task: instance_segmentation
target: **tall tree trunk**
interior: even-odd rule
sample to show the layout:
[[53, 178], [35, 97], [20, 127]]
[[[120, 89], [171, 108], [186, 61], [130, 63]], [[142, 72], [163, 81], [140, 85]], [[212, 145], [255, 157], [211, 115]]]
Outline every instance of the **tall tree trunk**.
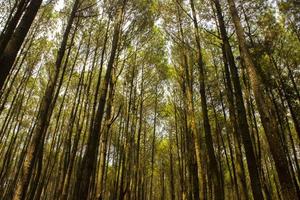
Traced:
[[106, 98], [107, 96], [109, 83], [112, 75], [113, 67], [118, 46], [119, 38], [121, 27], [122, 18], [125, 7], [126, 0], [118, 2], [116, 17], [114, 28], [113, 38], [111, 52], [107, 67], [106, 73], [101, 88], [101, 94], [98, 105], [97, 111], [93, 122], [92, 123], [92, 128], [90, 134], [88, 135], [88, 139], [87, 148], [80, 166], [78, 169], [78, 174], [75, 186], [76, 189], [72, 199], [76, 199], [80, 200], [83, 199], [87, 199], [89, 195], [90, 186], [93, 180], [91, 177], [96, 165], [98, 149], [100, 136], [101, 126], [102, 121], [104, 114], [104, 110], [106, 103]]
[[136, 161], [135, 165], [136, 165], [135, 177], [135, 181], [134, 186], [135, 187], [134, 191], [135, 199], [139, 199], [139, 193], [140, 187], [139, 183], [141, 178], [141, 163], [140, 159], [141, 140], [141, 136], [143, 125], [143, 118], [144, 100], [144, 65], [142, 64], [143, 65], [141, 71], [141, 82], [140, 93], [139, 118], [139, 126], [137, 134], [137, 138]]
[[172, 150], [173, 152], [173, 143], [171, 133], [169, 135], [170, 144], [169, 145], [169, 153], [170, 165], [169, 163], [170, 171], [170, 175], [169, 173], [170, 177], [170, 198], [171, 200], [175, 200], [175, 182], [174, 167], [173, 154]]
[[182, 24], [182, 20], [180, 12], [177, 6], [178, 15], [179, 35], [183, 43], [182, 58], [182, 66], [184, 72], [183, 79], [181, 85], [184, 98], [185, 120], [185, 131], [186, 147], [188, 151], [187, 158], [187, 162], [189, 173], [189, 181], [190, 187], [188, 187], [189, 191], [188, 197], [196, 200], [204, 198], [203, 192], [200, 191], [204, 188], [200, 188], [200, 181], [203, 175], [201, 159], [201, 155], [200, 138], [196, 125], [196, 120], [194, 108], [193, 95], [193, 85], [192, 66], [188, 62], [188, 57], [186, 47], [184, 46], [185, 41], [183, 29]]
[[59, 78], [59, 74], [62, 64], [65, 52], [68, 39], [72, 26], [75, 16], [76, 11], [80, 0], [75, 0], [71, 14], [68, 20], [68, 24], [64, 33], [60, 48], [58, 52], [55, 64], [55, 69], [54, 76], [50, 79], [46, 89], [45, 94], [41, 100], [40, 107], [37, 124], [34, 132], [33, 137], [27, 149], [24, 162], [22, 166], [22, 175], [19, 177], [16, 190], [15, 190], [13, 198], [15, 200], [21, 200], [25, 199], [26, 192], [30, 181], [33, 169], [38, 153], [43, 150], [44, 137], [46, 133], [52, 113], [53, 109], [54, 103], [53, 99], [57, 82]]
[[114, 75], [115, 71], [114, 70], [109, 86], [109, 92], [107, 105], [106, 112], [105, 123], [105, 127], [102, 134], [101, 135], [100, 154], [99, 167], [100, 167], [99, 178], [99, 192], [97, 195], [97, 199], [101, 200], [104, 199], [104, 192], [103, 194], [105, 179], [105, 170], [107, 154], [108, 140], [111, 127], [114, 119], [112, 118], [114, 95], [115, 91], [115, 86], [116, 80]]
[[[261, 188], [261, 184], [257, 167], [257, 160], [256, 160], [253, 146], [250, 135], [246, 112], [244, 104], [243, 96], [240, 82], [237, 68], [235, 63], [234, 58], [232, 51], [227, 34], [221, 7], [219, 0], [213, 0], [216, 8], [220, 31], [224, 47], [224, 49], [227, 61], [229, 63], [231, 75], [235, 91], [235, 96], [236, 102], [237, 112], [238, 127], [236, 127], [238, 135], [234, 137], [237, 138], [241, 136], [244, 146], [246, 154], [247, 162], [250, 175], [251, 185], [253, 195], [255, 199], [262, 199], [263, 197]], [[231, 112], [232, 116], [234, 114], [234, 112]], [[239, 139], [237, 139], [236, 142], [239, 142]]]
[[153, 181], [154, 167], [155, 151], [156, 132], [157, 115], [157, 111], [158, 97], [158, 93], [157, 95], [158, 89], [158, 85], [156, 85], [155, 100], [154, 116], [153, 127], [154, 125], [153, 130], [152, 142], [151, 157], [151, 168], [150, 183], [150, 187], [149, 200], [152, 200], [153, 190]]
[[201, 103], [202, 115], [204, 127], [206, 146], [208, 152], [209, 160], [209, 165], [212, 171], [212, 182], [213, 182], [215, 198], [218, 199], [223, 199], [223, 192], [220, 180], [221, 177], [220, 172], [214, 150], [210, 123], [209, 121], [207, 103], [206, 95], [205, 80], [204, 63], [202, 53], [202, 49], [200, 41], [199, 30], [197, 18], [195, 9], [194, 2], [193, 0], [190, 0], [191, 9], [192, 11], [193, 21], [195, 33], [195, 38], [197, 47], [198, 55], [198, 62], [200, 91]]
[[279, 132], [276, 121], [273, 106], [267, 95], [265, 94], [262, 79], [258, 73], [246, 44], [246, 40], [245, 35], [236, 6], [234, 0], [228, 0], [230, 11], [235, 27], [239, 45], [241, 55], [247, 71], [254, 94], [258, 110], [260, 114], [261, 119], [267, 138], [272, 155], [273, 156], [276, 168], [279, 178], [281, 187], [281, 191], [285, 199], [289, 199], [293, 200], [298, 199], [291, 175], [289, 171], [289, 165], [282, 145], [279, 138]]
[[[29, 2], [28, 0], [22, 0], [19, 2], [15, 2], [17, 9], [14, 14], [13, 17], [9, 18], [9, 20], [6, 24], [1, 35], [0, 36], [0, 54], [1, 56], [6, 46], [13, 34], [13, 33], [15, 30], [26, 7]], [[14, 10], [13, 8], [11, 12], [15, 11]]]
[[[43, 0], [31, 0], [25, 12], [16, 29], [13, 34], [10, 38], [8, 42], [4, 39], [8, 39], [5, 37], [3, 38], [4, 42], [3, 46], [1, 46], [2, 50], [0, 48], [0, 92], [3, 88], [4, 83], [8, 75], [14, 62], [18, 52], [24, 40], [37, 13], [39, 8], [40, 8], [42, 1]], [[8, 30], [7, 30], [6, 34], [12, 33], [12, 31]], [[16, 26], [12, 24], [11, 26]], [[5, 42], [7, 42], [6, 46]], [[7, 37], [9, 36], [8, 34]]]

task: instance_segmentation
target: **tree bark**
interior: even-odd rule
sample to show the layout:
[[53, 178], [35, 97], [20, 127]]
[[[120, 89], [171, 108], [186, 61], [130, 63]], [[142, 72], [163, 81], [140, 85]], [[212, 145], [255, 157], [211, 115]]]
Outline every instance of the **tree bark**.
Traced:
[[[246, 44], [246, 40], [243, 29], [234, 0], [228, 0], [230, 11], [231, 16], [235, 26], [239, 46], [241, 55], [247, 71], [254, 94], [256, 103], [267, 138], [272, 155], [274, 159], [276, 168], [280, 182], [281, 187], [281, 191], [285, 199], [293, 200], [298, 199], [291, 175], [289, 171], [288, 162], [283, 148], [280, 142], [279, 136], [279, 132], [276, 121], [273, 106], [267, 95], [265, 94], [262, 79], [258, 73]], [[259, 200], [262, 195], [261, 189], [258, 194]]]
[[124, 0], [117, 3], [119, 4], [117, 10], [116, 19], [114, 27], [113, 39], [112, 44], [111, 52], [107, 67], [106, 73], [101, 88], [101, 94], [98, 105], [97, 111], [93, 122], [92, 123], [92, 128], [90, 134], [88, 135], [88, 139], [87, 148], [82, 161], [81, 165], [78, 169], [78, 174], [77, 179], [75, 185], [76, 191], [73, 196], [73, 199], [79, 199], [77, 200], [87, 199], [89, 195], [90, 186], [92, 183], [91, 177], [96, 165], [98, 149], [100, 136], [101, 125], [104, 114], [104, 110], [106, 103], [106, 98], [107, 96], [109, 83], [112, 75], [113, 67], [118, 46], [119, 38], [121, 27], [122, 18], [125, 7], [126, 0]]
[[36, 158], [36, 157], [41, 150], [42, 152], [45, 135], [47, 130], [52, 113], [54, 104], [53, 100], [54, 92], [55, 94], [56, 83], [59, 78], [59, 72], [62, 65], [63, 60], [69, 35], [75, 16], [76, 11], [80, 0], [75, 0], [73, 7], [61, 44], [60, 48], [58, 52], [57, 57], [55, 64], [55, 68], [54, 77], [50, 79], [46, 89], [45, 94], [42, 99], [40, 105], [39, 116], [35, 130], [33, 134], [33, 137], [29, 145], [26, 153], [24, 162], [22, 166], [22, 175], [18, 180], [17, 187], [14, 193], [13, 200], [21, 200], [25, 199], [25, 196], [28, 188]]
[[[3, 52], [0, 51], [0, 92], [3, 88], [3, 86], [6, 79], [9, 73], [16, 58], [18, 52], [24, 40], [37, 13], [39, 8], [40, 8], [42, 1], [43, 0], [32, 0], [29, 4], [26, 11], [23, 16], [19, 23], [19, 24], [13, 34], [10, 38], [6, 45], [1, 46], [2, 49], [3, 47]], [[6, 39], [12, 31], [8, 30], [8, 32], [6, 32], [7, 36], [2, 39]], [[10, 26], [14, 26], [13, 24]], [[2, 42], [6, 42], [5, 40]]]
[[193, 21], [195, 33], [195, 37], [197, 48], [198, 58], [198, 62], [199, 78], [201, 103], [202, 115], [204, 127], [206, 146], [208, 152], [209, 160], [209, 165], [212, 171], [212, 182], [213, 182], [215, 198], [218, 199], [223, 199], [223, 192], [220, 179], [221, 177], [220, 173], [220, 169], [218, 167], [218, 163], [215, 155], [212, 136], [210, 123], [209, 121], [207, 104], [206, 93], [204, 65], [205, 65], [203, 60], [201, 43], [200, 42], [199, 31], [196, 13], [195, 9], [194, 2], [193, 0], [190, 0], [190, 5], [191, 5]]

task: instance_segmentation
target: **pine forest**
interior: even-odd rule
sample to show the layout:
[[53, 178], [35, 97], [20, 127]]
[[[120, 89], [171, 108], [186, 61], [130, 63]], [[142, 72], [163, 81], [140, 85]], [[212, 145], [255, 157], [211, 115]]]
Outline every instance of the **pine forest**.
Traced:
[[0, 0], [0, 200], [300, 200], [300, 0]]

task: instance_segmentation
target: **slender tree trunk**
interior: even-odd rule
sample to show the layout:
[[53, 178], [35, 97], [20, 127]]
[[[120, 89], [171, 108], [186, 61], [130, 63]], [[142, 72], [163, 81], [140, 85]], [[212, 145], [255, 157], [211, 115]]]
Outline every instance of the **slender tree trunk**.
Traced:
[[[274, 159], [277, 172], [279, 177], [281, 188], [282, 193], [285, 198], [293, 200], [298, 199], [293, 181], [289, 171], [288, 162], [283, 148], [280, 143], [279, 136], [279, 132], [276, 121], [272, 104], [264, 93], [264, 89], [262, 80], [256, 69], [251, 56], [248, 49], [246, 45], [246, 40], [243, 29], [234, 0], [228, 0], [230, 11], [235, 27], [239, 45], [240, 49], [241, 55], [243, 59], [250, 81], [254, 94], [258, 110], [260, 114], [262, 122], [267, 138], [272, 155]], [[255, 196], [262, 200], [261, 189], [259, 189], [261, 196]]]
[[37, 120], [37, 125], [33, 134], [33, 137], [29, 145], [26, 153], [24, 162], [22, 166], [22, 175], [18, 180], [17, 187], [14, 193], [13, 200], [23, 200], [27, 192], [28, 185], [30, 181], [35, 161], [39, 151], [43, 150], [44, 136], [47, 130], [52, 113], [54, 104], [53, 99], [52, 99], [55, 91], [56, 81], [58, 80], [60, 68], [61, 68], [69, 35], [73, 22], [79, 1], [80, 0], [75, 0], [73, 7], [63, 38], [60, 48], [58, 52], [55, 67], [54, 77], [49, 81], [45, 94], [41, 101], [38, 122]]
[[153, 128], [152, 145], [151, 160], [151, 168], [150, 183], [150, 187], [149, 200], [152, 200], [153, 190], [153, 181], [154, 167], [155, 151], [156, 132], [157, 115], [157, 108], [158, 100], [158, 96], [157, 91], [158, 93], [157, 87], [158, 87], [156, 84], [156, 90], [155, 95], [156, 93], [155, 100], [154, 115], [154, 119], [153, 123], [154, 127]]
[[90, 133], [88, 139], [87, 149], [84, 155], [81, 165], [78, 169], [78, 174], [77, 179], [75, 185], [76, 191], [73, 196], [73, 199], [77, 199], [79, 200], [83, 199], [87, 199], [89, 195], [90, 185], [93, 185], [91, 177], [96, 165], [100, 134], [102, 120], [104, 115], [104, 110], [106, 102], [106, 98], [107, 96], [109, 83], [112, 75], [113, 67], [118, 46], [120, 32], [123, 13], [125, 8], [125, 4], [126, 0], [119, 2], [118, 5], [115, 24], [114, 29], [112, 45], [110, 57], [108, 63], [106, 72], [104, 80], [101, 87], [101, 94], [98, 105], [97, 111], [93, 122], [92, 123], [92, 128]]
[[250, 175], [251, 185], [254, 199], [263, 199], [263, 197], [259, 175], [257, 167], [257, 163], [251, 139], [248, 125], [247, 120], [243, 97], [240, 83], [237, 69], [229, 42], [225, 25], [219, 0], [213, 0], [216, 7], [217, 15], [220, 28], [221, 35], [223, 42], [225, 54], [230, 67], [235, 91], [235, 95], [237, 107], [238, 131], [239, 135], [241, 135], [244, 144], [246, 155], [248, 167]]
[[106, 111], [105, 127], [104, 131], [101, 135], [100, 156], [99, 167], [100, 165], [99, 180], [99, 194], [97, 194], [97, 199], [101, 200], [104, 199], [104, 194], [103, 189], [104, 191], [105, 175], [105, 170], [107, 154], [108, 140], [111, 126], [112, 126], [113, 121], [112, 117], [114, 96], [115, 85], [116, 79], [114, 74], [115, 72], [114, 70], [111, 80], [110, 79], [109, 90], [108, 101]]
[[194, 26], [195, 32], [195, 38], [197, 46], [198, 56], [198, 62], [200, 91], [201, 103], [202, 115], [204, 127], [206, 146], [208, 152], [209, 160], [209, 165], [212, 171], [212, 182], [213, 182], [215, 198], [218, 199], [223, 199], [223, 193], [221, 184], [220, 180], [221, 176], [220, 173], [220, 169], [218, 169], [218, 165], [214, 150], [210, 123], [209, 121], [207, 103], [206, 95], [205, 80], [204, 63], [202, 53], [202, 49], [200, 41], [198, 23], [195, 9], [194, 2], [193, 0], [190, 0], [190, 4], [191, 6]]

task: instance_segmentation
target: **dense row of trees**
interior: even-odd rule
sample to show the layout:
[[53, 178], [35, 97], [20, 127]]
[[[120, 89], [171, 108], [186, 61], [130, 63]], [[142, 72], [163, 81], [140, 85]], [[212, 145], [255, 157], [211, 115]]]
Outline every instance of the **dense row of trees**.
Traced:
[[203, 0], [103, 0], [13, 0], [0, 2], [0, 199], [26, 200], [55, 199], [67, 200], [100, 199], [150, 199], [194, 200], [215, 199], [259, 200], [264, 199], [295, 200], [300, 196], [300, 49], [300, 4], [294, 0]]

